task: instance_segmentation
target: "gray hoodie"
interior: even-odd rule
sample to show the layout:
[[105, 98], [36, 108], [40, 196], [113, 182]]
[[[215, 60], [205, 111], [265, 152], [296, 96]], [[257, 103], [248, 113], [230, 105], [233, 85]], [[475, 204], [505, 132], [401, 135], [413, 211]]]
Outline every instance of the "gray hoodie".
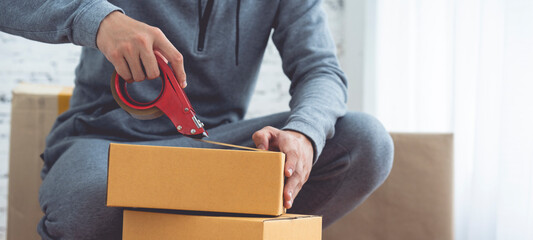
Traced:
[[[76, 72], [75, 87], [71, 102], [71, 109], [58, 118], [47, 140], [46, 162], [51, 165], [60, 154], [48, 151], [66, 139], [76, 136], [100, 137], [109, 139], [130, 141], [158, 139], [178, 134], [167, 117], [145, 121], [132, 118], [115, 103], [109, 89], [110, 78], [114, 68], [96, 47], [96, 36], [99, 25], [105, 16], [114, 11], [121, 11], [130, 17], [161, 29], [166, 36], [183, 55], [188, 84], [185, 91], [200, 120], [209, 128], [243, 119], [253, 91], [268, 39], [273, 29], [272, 38], [282, 58], [284, 72], [291, 81], [290, 116], [283, 129], [291, 129], [303, 133], [312, 140], [315, 150], [315, 159], [319, 156], [327, 140], [333, 136], [337, 119], [346, 113], [346, 79], [338, 64], [334, 43], [327, 28], [326, 19], [318, 0], [215, 0], [211, 8], [206, 0], [47, 0], [1, 0], [0, 5], [0, 30], [34, 40], [51, 43], [72, 43], [83, 46], [82, 54]], [[145, 81], [140, 84], [131, 91], [136, 98], [153, 97], [160, 84], [156, 81]]]

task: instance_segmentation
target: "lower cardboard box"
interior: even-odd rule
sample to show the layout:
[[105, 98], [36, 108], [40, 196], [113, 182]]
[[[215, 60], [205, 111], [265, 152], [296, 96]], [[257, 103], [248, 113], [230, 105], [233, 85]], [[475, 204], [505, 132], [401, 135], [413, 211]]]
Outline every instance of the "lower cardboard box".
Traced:
[[123, 223], [123, 239], [128, 240], [137, 240], [156, 239], [160, 240], [175, 239], [212, 240], [214, 239], [227, 240], [320, 240], [322, 233], [322, 218], [318, 216], [286, 214], [276, 217], [253, 217], [231, 216], [213, 216], [191, 215], [168, 213], [151, 212], [128, 210], [124, 210]]
[[124, 207], [181, 210], [251, 214], [277, 216], [283, 214], [282, 196], [284, 181], [283, 173], [285, 158], [284, 153], [265, 151], [253, 151], [171, 147], [119, 144], [111, 143], [109, 150], [107, 197], [107, 206], [114, 207]]

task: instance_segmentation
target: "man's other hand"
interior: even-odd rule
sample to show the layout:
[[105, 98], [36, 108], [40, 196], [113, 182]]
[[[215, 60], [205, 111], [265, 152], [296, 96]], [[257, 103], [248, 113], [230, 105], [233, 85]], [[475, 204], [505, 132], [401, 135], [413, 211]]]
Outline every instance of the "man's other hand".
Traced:
[[288, 210], [292, 207], [294, 200], [305, 183], [307, 181], [310, 174], [313, 162], [313, 147], [309, 139], [304, 135], [298, 132], [289, 130], [282, 130], [268, 126], [254, 133], [252, 137], [255, 144], [259, 149], [268, 150], [280, 151], [286, 154], [285, 175], [287, 178], [284, 189], [284, 205]]
[[[117, 11], [110, 13], [101, 23], [97, 35], [97, 45], [99, 49], [114, 66], [118, 74], [125, 80], [130, 83], [134, 81], [142, 81], [147, 78], [154, 79], [159, 76], [159, 68], [154, 53], [155, 50], [164, 56], [170, 63], [177, 79], [182, 88], [186, 87], [186, 77], [183, 64], [183, 58], [181, 54], [166, 37], [160, 29], [148, 25], [133, 19]], [[141, 66], [144, 66], [145, 72]]]

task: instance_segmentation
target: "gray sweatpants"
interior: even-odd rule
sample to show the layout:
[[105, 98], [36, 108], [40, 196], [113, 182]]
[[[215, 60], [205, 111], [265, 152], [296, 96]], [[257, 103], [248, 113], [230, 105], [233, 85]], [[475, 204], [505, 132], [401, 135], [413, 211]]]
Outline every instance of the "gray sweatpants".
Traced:
[[[305, 214], [322, 215], [324, 228], [352, 210], [369, 196], [386, 178], [392, 167], [393, 153], [393, 143], [388, 133], [376, 119], [366, 114], [350, 112], [336, 122], [335, 136], [327, 141], [322, 153], [312, 170], [309, 179], [295, 200], [293, 206], [288, 212]], [[39, 201], [44, 215], [38, 226], [38, 233], [45, 239], [121, 239], [122, 227], [122, 209], [106, 207], [107, 158], [109, 141], [91, 137], [77, 137], [69, 140], [73, 141], [45, 175], [40, 191]], [[279, 128], [283, 126], [289, 113], [281, 113], [264, 117], [227, 124], [208, 130], [211, 140], [253, 147], [252, 134], [267, 125]], [[140, 142], [134, 144], [171, 146], [198, 147], [217, 147], [186, 138], [177, 134], [176, 137], [163, 140]]]

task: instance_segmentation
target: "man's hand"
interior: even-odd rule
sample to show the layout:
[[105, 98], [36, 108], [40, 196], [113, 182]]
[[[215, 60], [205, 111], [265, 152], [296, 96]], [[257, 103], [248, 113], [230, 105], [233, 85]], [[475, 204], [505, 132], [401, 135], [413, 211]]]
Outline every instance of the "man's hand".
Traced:
[[[136, 81], [142, 81], [146, 78], [151, 79], [157, 78], [160, 74], [154, 51], [160, 52], [170, 63], [178, 82], [182, 88], [186, 87], [186, 77], [183, 64], [183, 58], [181, 54], [171, 43], [159, 29], [133, 19], [117, 11], [108, 15], [101, 23], [97, 35], [97, 45], [99, 49], [114, 66], [118, 74], [129, 83]], [[141, 62], [145, 69], [146, 77], [141, 66]]]
[[305, 183], [308, 179], [312, 166], [314, 153], [312, 144], [306, 136], [298, 132], [289, 130], [281, 130], [268, 126], [267, 126], [253, 134], [252, 138], [257, 148], [265, 150], [273, 150], [280, 151], [286, 154], [285, 175], [288, 178], [284, 188], [284, 206], [289, 210], [292, 206], [294, 200]]

